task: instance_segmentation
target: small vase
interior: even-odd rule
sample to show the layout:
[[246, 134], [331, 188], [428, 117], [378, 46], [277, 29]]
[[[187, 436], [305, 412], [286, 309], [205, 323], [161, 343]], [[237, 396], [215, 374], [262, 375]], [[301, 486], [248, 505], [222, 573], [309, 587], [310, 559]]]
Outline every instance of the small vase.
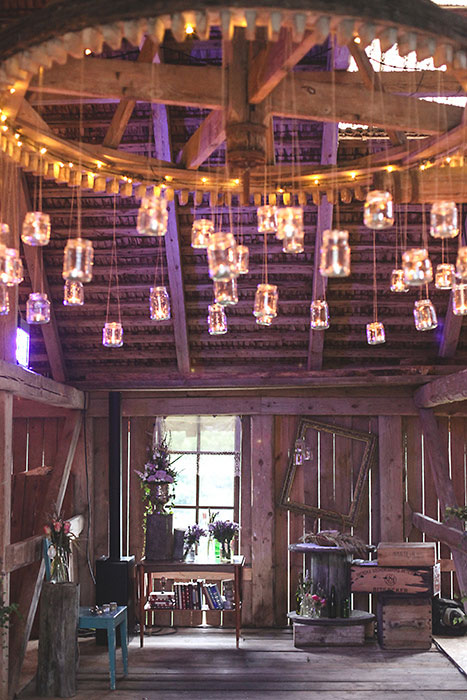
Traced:
[[231, 542], [225, 540], [221, 542], [221, 561], [230, 562], [232, 559]]
[[56, 547], [55, 554], [52, 559], [51, 566], [50, 581], [53, 583], [61, 583], [70, 581], [69, 572], [69, 557], [67, 552], [61, 547]]

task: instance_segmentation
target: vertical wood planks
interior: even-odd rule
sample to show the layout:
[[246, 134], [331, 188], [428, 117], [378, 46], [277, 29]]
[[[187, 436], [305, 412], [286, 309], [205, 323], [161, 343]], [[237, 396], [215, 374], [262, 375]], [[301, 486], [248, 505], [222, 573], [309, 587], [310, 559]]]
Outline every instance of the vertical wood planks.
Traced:
[[131, 507], [130, 530], [130, 553], [135, 555], [137, 562], [142, 558], [144, 546], [144, 533], [143, 529], [144, 515], [144, 505], [141, 492], [140, 480], [134, 470], [141, 470], [147, 460], [147, 447], [149, 443], [148, 431], [150, 434], [152, 426], [153, 419], [146, 417], [136, 417], [131, 419], [130, 426], [130, 499]]
[[[0, 511], [3, 515], [0, 519], [0, 563], [2, 578], [3, 605], [8, 605], [10, 600], [9, 582], [11, 577], [4, 572], [5, 552], [6, 548], [10, 543], [11, 488], [12, 456], [13, 410], [13, 399], [12, 394], [5, 392], [0, 392]], [[0, 697], [8, 698], [8, 628], [4, 628], [0, 645]]]
[[[408, 503], [412, 511], [423, 513], [423, 490], [422, 473], [423, 469], [422, 458], [422, 436], [419, 418], [412, 416], [406, 416], [405, 422], [407, 453], [407, 497]], [[423, 534], [413, 526], [405, 532], [411, 542], [423, 542]]]
[[[451, 464], [449, 429], [449, 418], [438, 418], [438, 424], [440, 440], [440, 448], [444, 451], [447, 456], [448, 464]], [[450, 598], [452, 594], [451, 587], [451, 572], [441, 572], [441, 596]], [[451, 552], [449, 546], [441, 542], [438, 545], [439, 559], [449, 559]], [[437, 519], [442, 521], [445, 515], [439, 509], [439, 504], [438, 506], [438, 514]]]
[[[241, 470], [240, 521], [241, 525], [240, 538], [240, 551], [245, 557], [245, 563], [247, 567], [251, 565], [252, 556], [251, 501], [251, 427], [249, 415], [242, 417], [242, 451]], [[245, 625], [252, 625], [252, 581], [243, 581], [242, 620]]]
[[[366, 543], [371, 543], [370, 522], [369, 483], [370, 475], [367, 476], [362, 492], [360, 506], [356, 521], [352, 529], [353, 534], [359, 537]], [[352, 497], [354, 494], [355, 486], [360, 469], [365, 447], [363, 443], [359, 441], [353, 440], [351, 456], [352, 462]], [[368, 417], [364, 416], [354, 416], [351, 420], [351, 428], [358, 431], [365, 432], [370, 432], [370, 422]], [[354, 608], [365, 611], [369, 610], [369, 596], [365, 593], [355, 593], [353, 601]], [[379, 526], [379, 501], [376, 502], [377, 509], [376, 513], [372, 502], [371, 518], [373, 527], [376, 516], [376, 521]], [[372, 471], [371, 478], [373, 486], [374, 471]], [[374, 468], [371, 464], [370, 470]]]
[[400, 416], [378, 416], [379, 447], [380, 485], [380, 511], [381, 541], [388, 541], [397, 542], [403, 540], [403, 472], [402, 449], [402, 425]]
[[[450, 420], [451, 436], [451, 467], [453, 487], [457, 502], [460, 505], [467, 503], [466, 484], [466, 454], [465, 435], [466, 419], [454, 417]], [[453, 589], [456, 596], [460, 593], [456, 575], [454, 572], [453, 581]]]
[[94, 483], [93, 505], [94, 513], [94, 550], [96, 558], [108, 555], [108, 458], [108, 422], [107, 418], [97, 418], [93, 420], [93, 449]]

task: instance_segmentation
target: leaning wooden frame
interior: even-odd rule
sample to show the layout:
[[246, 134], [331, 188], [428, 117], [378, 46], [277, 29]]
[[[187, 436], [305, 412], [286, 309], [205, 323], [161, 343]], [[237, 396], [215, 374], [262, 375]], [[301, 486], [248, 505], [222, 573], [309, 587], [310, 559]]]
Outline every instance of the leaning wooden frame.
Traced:
[[281, 493], [279, 505], [293, 511], [315, 516], [317, 518], [325, 518], [338, 521], [344, 525], [354, 525], [357, 520], [362, 499], [363, 491], [370, 467], [375, 459], [377, 443], [377, 436], [373, 433], [359, 431], [324, 423], [313, 421], [302, 417], [299, 422], [294, 442], [306, 438], [306, 432], [310, 429], [328, 433], [362, 442], [365, 446], [353, 492], [353, 497], [351, 501], [348, 513], [342, 513], [332, 510], [311, 505], [293, 500], [291, 495], [295, 476], [298, 468], [304, 466], [296, 464], [295, 455], [295, 449], [290, 450], [289, 463]]

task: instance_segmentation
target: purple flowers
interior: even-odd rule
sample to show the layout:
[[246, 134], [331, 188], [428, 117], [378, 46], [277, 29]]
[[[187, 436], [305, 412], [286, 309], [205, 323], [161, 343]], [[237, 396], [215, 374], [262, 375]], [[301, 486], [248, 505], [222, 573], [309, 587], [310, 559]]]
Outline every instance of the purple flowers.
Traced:
[[197, 524], [195, 524], [188, 527], [185, 532], [184, 537], [185, 543], [188, 548], [194, 545], [194, 544], [198, 544], [201, 537], [207, 535], [206, 531]]
[[221, 520], [217, 520], [214, 522], [209, 524], [209, 532], [213, 538], [220, 542], [230, 542], [234, 537], [239, 530], [240, 527], [239, 524], [232, 521], [227, 520], [223, 521]]
[[171, 465], [167, 442], [165, 437], [154, 450], [149, 461], [144, 466], [144, 471], [134, 470], [144, 484], [163, 483], [171, 484], [175, 483], [177, 474]]

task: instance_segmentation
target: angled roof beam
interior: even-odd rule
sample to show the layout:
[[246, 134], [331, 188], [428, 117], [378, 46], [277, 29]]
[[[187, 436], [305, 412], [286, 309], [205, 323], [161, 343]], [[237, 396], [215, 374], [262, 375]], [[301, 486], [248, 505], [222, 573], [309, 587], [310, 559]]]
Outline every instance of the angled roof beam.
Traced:
[[[453, 312], [453, 290], [451, 290], [445, 315], [443, 330], [439, 345], [438, 356], [445, 358], [450, 358], [454, 357], [459, 342], [463, 319], [463, 315], [455, 315]], [[467, 238], [465, 227], [460, 233], [462, 246], [466, 246]], [[465, 225], [467, 226], [467, 221]]]

